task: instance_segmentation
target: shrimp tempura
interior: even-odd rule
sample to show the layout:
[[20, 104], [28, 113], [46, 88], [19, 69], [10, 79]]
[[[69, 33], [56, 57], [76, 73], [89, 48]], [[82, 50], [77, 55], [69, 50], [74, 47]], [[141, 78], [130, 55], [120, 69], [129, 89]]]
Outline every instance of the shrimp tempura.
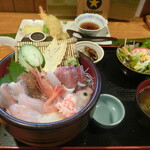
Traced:
[[49, 30], [50, 37], [51, 35], [54, 39], [54, 37], [58, 40], [63, 40], [68, 38], [68, 34], [63, 32], [62, 27], [60, 22], [56, 17], [52, 15], [48, 15], [46, 14], [41, 6], [39, 6], [40, 16], [42, 20], [44, 20], [45, 23]]

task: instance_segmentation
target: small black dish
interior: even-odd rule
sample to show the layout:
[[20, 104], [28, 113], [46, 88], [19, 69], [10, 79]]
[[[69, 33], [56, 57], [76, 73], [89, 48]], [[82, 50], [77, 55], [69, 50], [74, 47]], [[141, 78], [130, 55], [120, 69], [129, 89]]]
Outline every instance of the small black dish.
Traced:
[[47, 36], [45, 33], [41, 32], [34, 32], [30, 34], [29, 35], [24, 37], [21, 41], [24, 42], [37, 42], [48, 41], [52, 41], [53, 39], [51, 36]]
[[29, 39], [34, 42], [38, 42], [43, 41], [46, 39], [46, 34], [45, 34], [42, 32], [34, 32], [29, 35]]

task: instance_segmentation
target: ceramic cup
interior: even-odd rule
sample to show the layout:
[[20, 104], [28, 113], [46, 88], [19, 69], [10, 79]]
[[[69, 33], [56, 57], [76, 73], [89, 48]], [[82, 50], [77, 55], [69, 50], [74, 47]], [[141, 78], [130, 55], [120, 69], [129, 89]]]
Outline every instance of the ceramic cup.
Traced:
[[[106, 30], [105, 30], [107, 26], [107, 22], [105, 18], [103, 16], [96, 14], [88, 13], [84, 13], [86, 14], [82, 14], [75, 18], [75, 23], [79, 30], [81, 32], [87, 35], [93, 36], [100, 35], [106, 35]], [[97, 29], [86, 29], [81, 27], [81, 25], [84, 23], [93, 23], [97, 25], [98, 25], [99, 28]]]
[[106, 128], [112, 128], [116, 126], [121, 123], [121, 122], [123, 119], [125, 115], [125, 111], [124, 107], [122, 103], [119, 99], [112, 95], [108, 94], [101, 94], [99, 99], [96, 105], [96, 109], [93, 116], [94, 121], [99, 127]]

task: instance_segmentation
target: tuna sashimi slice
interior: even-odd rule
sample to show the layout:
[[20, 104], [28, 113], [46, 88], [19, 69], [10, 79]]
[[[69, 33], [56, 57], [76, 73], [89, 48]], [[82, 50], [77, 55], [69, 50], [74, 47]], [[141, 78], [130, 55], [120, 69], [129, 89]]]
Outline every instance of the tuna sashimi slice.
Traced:
[[76, 67], [72, 66], [64, 66], [62, 67], [58, 67], [55, 72], [55, 74], [60, 81], [62, 83], [68, 88], [76, 88], [77, 86], [77, 84], [78, 82], [85, 83], [85, 73], [83, 67], [83, 66]]

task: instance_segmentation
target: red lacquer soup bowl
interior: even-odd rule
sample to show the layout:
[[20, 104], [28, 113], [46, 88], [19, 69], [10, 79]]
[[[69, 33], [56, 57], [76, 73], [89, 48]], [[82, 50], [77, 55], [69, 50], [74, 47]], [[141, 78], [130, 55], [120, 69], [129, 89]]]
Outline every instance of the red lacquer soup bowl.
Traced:
[[[0, 112], [1, 124], [14, 138], [26, 144], [33, 146], [38, 146], [42, 147], [49, 146], [57, 146], [65, 143], [73, 139], [74, 138], [86, 128], [89, 122], [92, 117], [96, 103], [97, 103], [100, 94], [101, 88], [101, 77], [99, 72], [95, 65], [84, 55], [80, 53], [80, 64], [84, 65], [84, 69], [85, 69], [89, 68], [87, 72], [91, 74], [94, 79], [94, 92], [88, 104], [81, 110], [76, 114], [66, 119], [60, 121], [48, 123], [33, 123], [20, 120], [13, 117], [7, 113], [1, 108], [0, 107]], [[7, 66], [9, 65], [10, 59], [14, 54], [15, 53], [12, 53], [0, 61], [0, 77], [4, 76], [4, 75], [7, 71]]]
[[141, 125], [147, 129], [147, 131], [150, 131], [150, 127], [149, 129], [150, 125], [150, 79], [147, 79], [143, 81], [137, 86], [136, 93], [136, 99], [137, 113], [138, 121]]

